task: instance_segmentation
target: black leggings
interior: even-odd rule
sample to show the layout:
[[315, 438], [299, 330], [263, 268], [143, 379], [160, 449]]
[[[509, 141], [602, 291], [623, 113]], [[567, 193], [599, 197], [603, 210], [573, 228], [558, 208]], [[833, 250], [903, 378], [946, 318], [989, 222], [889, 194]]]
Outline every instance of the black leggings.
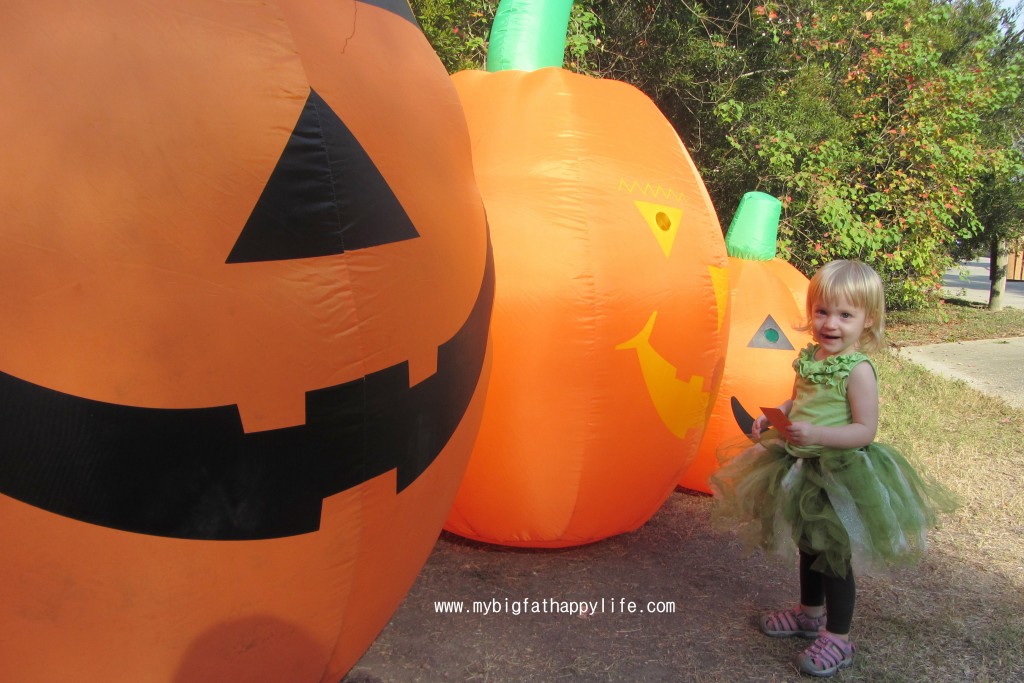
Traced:
[[856, 597], [856, 587], [852, 567], [847, 563], [845, 578], [827, 575], [809, 568], [818, 557], [800, 550], [800, 582], [801, 604], [809, 607], [826, 606], [827, 612], [826, 629], [833, 633], [844, 635], [850, 632]]

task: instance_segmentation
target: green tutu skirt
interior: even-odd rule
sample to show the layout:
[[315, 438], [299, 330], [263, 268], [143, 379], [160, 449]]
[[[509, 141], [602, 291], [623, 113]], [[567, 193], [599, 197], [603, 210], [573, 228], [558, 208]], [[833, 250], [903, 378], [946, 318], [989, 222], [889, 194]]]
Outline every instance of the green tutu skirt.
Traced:
[[748, 546], [791, 556], [797, 548], [817, 557], [811, 569], [834, 576], [845, 576], [851, 563], [857, 573], [867, 573], [898, 564], [912, 564], [926, 549], [926, 533], [936, 524], [938, 514], [954, 510], [957, 505], [954, 495], [938, 483], [920, 474], [896, 449], [878, 442], [861, 449], [841, 450], [822, 448], [817, 456], [800, 458], [790, 455], [774, 430], [735, 457], [728, 458], [728, 448], [721, 449], [726, 462], [711, 478], [710, 485], [715, 498], [712, 514], [716, 527], [735, 530]]

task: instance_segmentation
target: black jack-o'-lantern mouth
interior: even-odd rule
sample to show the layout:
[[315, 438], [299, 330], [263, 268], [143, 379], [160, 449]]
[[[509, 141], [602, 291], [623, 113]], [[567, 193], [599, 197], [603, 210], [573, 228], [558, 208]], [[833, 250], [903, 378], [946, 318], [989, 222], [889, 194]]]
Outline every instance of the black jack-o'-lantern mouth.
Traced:
[[323, 500], [396, 468], [399, 493], [431, 465], [459, 425], [476, 390], [483, 367], [494, 287], [493, 258], [488, 244], [487, 265], [476, 303], [461, 329], [438, 349], [437, 373], [410, 388], [407, 361], [347, 383], [307, 392], [305, 425], [245, 434], [235, 405], [193, 409], [162, 409], [117, 405], [69, 395], [0, 372], [0, 394], [7, 400], [0, 424], [4, 454], [0, 461], [0, 493], [54, 513], [93, 524], [149, 535], [206, 540], [253, 540], [292, 536], [318, 530]]
[[730, 403], [734, 419], [742, 433], [749, 436], [753, 430], [753, 424], [755, 420], [736, 397], [732, 396], [730, 399]]
[[[438, 347], [436, 373], [411, 387], [407, 361], [347, 383], [305, 392], [306, 424], [246, 434], [237, 405], [182, 409], [122, 405], [75, 396], [0, 372], [0, 393], [6, 405], [0, 420], [0, 493], [60, 515], [97, 525], [155, 536], [216, 540], [250, 540], [292, 536], [318, 530], [323, 500], [396, 468], [398, 493], [411, 484], [431, 465], [458, 427], [477, 388], [484, 362], [494, 290], [493, 256], [488, 241], [484, 275], [475, 304], [459, 332]], [[357, 139], [317, 93], [311, 89], [293, 134], [226, 262], [232, 264], [329, 256], [420, 236]]]

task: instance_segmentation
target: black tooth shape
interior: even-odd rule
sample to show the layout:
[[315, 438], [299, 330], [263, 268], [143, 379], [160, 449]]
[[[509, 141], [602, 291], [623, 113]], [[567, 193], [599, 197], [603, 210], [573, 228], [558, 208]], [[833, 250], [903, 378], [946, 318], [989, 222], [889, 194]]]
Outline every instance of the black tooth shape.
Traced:
[[742, 433], [749, 436], [752, 432], [754, 419], [745, 409], [737, 398], [734, 396], [730, 398], [730, 402], [735, 421]]

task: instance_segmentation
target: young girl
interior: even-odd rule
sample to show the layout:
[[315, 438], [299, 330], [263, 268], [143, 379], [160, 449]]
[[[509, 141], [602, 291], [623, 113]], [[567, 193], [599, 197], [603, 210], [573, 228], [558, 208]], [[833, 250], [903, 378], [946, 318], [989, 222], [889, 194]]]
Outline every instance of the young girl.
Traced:
[[766, 614], [761, 621], [762, 632], [773, 637], [799, 636], [817, 639], [795, 659], [799, 671], [823, 678], [851, 665], [855, 649], [849, 638], [855, 600], [854, 566], [865, 567], [911, 561], [925, 550], [927, 529], [935, 524], [937, 513], [954, 508], [953, 496], [941, 486], [920, 476], [898, 451], [874, 441], [878, 419], [877, 375], [873, 364], [863, 352], [879, 350], [884, 338], [884, 293], [880, 277], [867, 265], [854, 261], [834, 261], [821, 268], [809, 282], [806, 311], [814, 342], [802, 351], [793, 364], [796, 374], [792, 398], [778, 407], [791, 423], [771, 429], [764, 414], [755, 421], [751, 437], [759, 442], [724, 465], [711, 479], [716, 519], [740, 530], [749, 542], [771, 551], [790, 550], [795, 542], [800, 561], [800, 606]]

